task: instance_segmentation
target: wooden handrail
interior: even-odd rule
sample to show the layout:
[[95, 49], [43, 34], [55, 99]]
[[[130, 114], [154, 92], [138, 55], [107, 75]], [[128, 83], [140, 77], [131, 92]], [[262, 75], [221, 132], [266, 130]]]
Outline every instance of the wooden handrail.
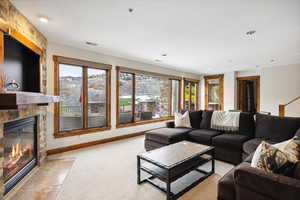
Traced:
[[292, 103], [300, 99], [300, 96], [299, 96], [295, 98], [286, 104], [280, 104], [279, 107], [279, 115], [280, 117], [284, 117], [285, 115], [285, 110], [286, 106], [287, 106]]
[[299, 98], [300, 100], [300, 96], [292, 100], [286, 104], [284, 105], [286, 106], [298, 100]]

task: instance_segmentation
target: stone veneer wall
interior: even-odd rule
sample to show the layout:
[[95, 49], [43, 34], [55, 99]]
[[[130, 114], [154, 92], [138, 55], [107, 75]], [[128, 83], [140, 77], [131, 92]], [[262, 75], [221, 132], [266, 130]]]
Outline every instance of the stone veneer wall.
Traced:
[[[46, 80], [47, 76], [46, 59], [46, 55], [47, 41], [45, 37], [22, 15], [8, 0], [0, 0], [0, 23], [3, 23], [13, 28], [26, 37], [38, 46], [43, 50], [43, 54], [41, 56], [41, 92], [46, 93]], [[34, 105], [30, 105], [25, 108], [17, 110], [0, 110], [0, 199], [2, 199], [4, 194], [3, 165], [3, 127], [4, 123], [28, 117], [34, 116], [38, 116], [37, 128], [38, 130], [38, 164], [40, 165], [46, 156], [46, 120], [47, 112], [46, 107], [41, 107]]]

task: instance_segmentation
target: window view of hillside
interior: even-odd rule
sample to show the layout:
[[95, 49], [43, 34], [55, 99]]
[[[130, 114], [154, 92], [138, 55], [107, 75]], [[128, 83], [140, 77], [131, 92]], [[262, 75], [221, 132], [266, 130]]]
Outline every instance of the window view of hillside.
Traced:
[[119, 87], [119, 114], [120, 112], [119, 121], [120, 124], [124, 124], [128, 123], [133, 122], [132, 100], [133, 96], [133, 74], [127, 73], [120, 73], [120, 77], [119, 82], [120, 80]]
[[[83, 128], [83, 106], [85, 101], [83, 91], [84, 93], [83, 84], [83, 68], [79, 66], [75, 66], [63, 64], [59, 64], [59, 79], [60, 85], [59, 85], [61, 101], [59, 110], [60, 116], [60, 131], [64, 131]], [[88, 68], [87, 71], [87, 102], [88, 119], [87, 124], [89, 128], [98, 127], [104, 126], [106, 121], [106, 71], [97, 69]]]
[[75, 129], [83, 128], [82, 105], [82, 85], [83, 75], [82, 68], [80, 67], [69, 65], [64, 64], [60, 64], [59, 69], [59, 78], [60, 86], [59, 84], [60, 94], [60, 130], [63, 131]]
[[105, 70], [93, 69], [89, 68], [87, 74], [88, 72], [88, 128], [104, 126], [106, 121], [106, 72]]
[[[135, 75], [135, 102], [134, 121], [156, 119], [169, 116], [169, 109], [170, 83], [168, 78], [157, 77], [146, 75]], [[132, 111], [133, 93], [133, 74], [121, 72], [120, 75], [119, 101], [120, 109], [119, 123], [124, 123], [133, 122]]]

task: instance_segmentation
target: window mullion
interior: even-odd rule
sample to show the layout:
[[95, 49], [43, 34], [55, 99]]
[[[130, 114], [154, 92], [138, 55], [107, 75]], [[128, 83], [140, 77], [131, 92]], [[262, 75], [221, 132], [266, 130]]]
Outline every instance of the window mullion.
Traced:
[[83, 95], [83, 106], [82, 104], [83, 112], [83, 128], [88, 128], [88, 78], [87, 67], [83, 67], [83, 85], [82, 89]]
[[168, 109], [169, 109], [168, 113], [170, 113], [167, 115], [172, 116], [172, 109], [173, 105], [172, 104], [173, 96], [172, 91], [173, 93], [172, 89], [173, 91], [172, 86], [172, 81], [174, 80], [169, 79], [169, 85], [170, 83], [169, 92], [170, 90], [169, 97], [169, 104]]
[[136, 105], [135, 107], [136, 88], [136, 76], [135, 74], [131, 74], [133, 75], [133, 79], [132, 80], [133, 82], [132, 91], [133, 89], [132, 94], [132, 122], [135, 122], [135, 111], [136, 107], [135, 109]]

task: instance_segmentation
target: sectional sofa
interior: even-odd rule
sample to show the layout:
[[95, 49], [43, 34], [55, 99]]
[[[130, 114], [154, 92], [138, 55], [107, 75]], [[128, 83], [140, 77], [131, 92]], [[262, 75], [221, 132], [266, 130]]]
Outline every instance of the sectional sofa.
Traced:
[[187, 140], [198, 143], [215, 146], [215, 155], [217, 159], [228, 162], [233, 164], [237, 164], [241, 162], [244, 154], [248, 154], [247, 152], [243, 152], [243, 144], [254, 137], [255, 124], [253, 114], [247, 113], [241, 113], [239, 123], [239, 131], [235, 132], [224, 132], [217, 130], [211, 129], [210, 127], [213, 111], [200, 110], [198, 111], [190, 112], [190, 119], [192, 128], [174, 128], [175, 126], [174, 122], [168, 122], [166, 128], [158, 129], [151, 131], [147, 132], [145, 136], [145, 147], [147, 151], [184, 140]]
[[211, 119], [213, 111], [200, 110], [198, 111], [190, 112], [190, 119], [192, 128], [175, 128], [174, 122], [168, 122], [166, 128], [158, 129], [150, 131], [145, 135], [145, 147], [147, 151], [184, 140], [187, 140], [198, 143], [215, 146], [215, 155], [216, 159], [228, 162], [237, 165], [237, 166], [230, 171], [224, 176], [220, 180], [218, 184], [218, 200], [246, 200], [250, 199], [271, 200], [292, 200], [300, 199], [300, 163], [296, 168], [295, 173], [293, 177], [287, 177], [270, 173], [266, 173], [261, 170], [250, 167], [253, 154], [257, 147], [263, 140], [272, 144], [284, 141], [290, 139], [296, 134], [300, 137], [300, 118], [288, 117], [280, 117], [261, 114], [254, 115], [249, 113], [240, 113], [239, 131], [235, 132], [224, 132], [216, 130], [210, 128]]

